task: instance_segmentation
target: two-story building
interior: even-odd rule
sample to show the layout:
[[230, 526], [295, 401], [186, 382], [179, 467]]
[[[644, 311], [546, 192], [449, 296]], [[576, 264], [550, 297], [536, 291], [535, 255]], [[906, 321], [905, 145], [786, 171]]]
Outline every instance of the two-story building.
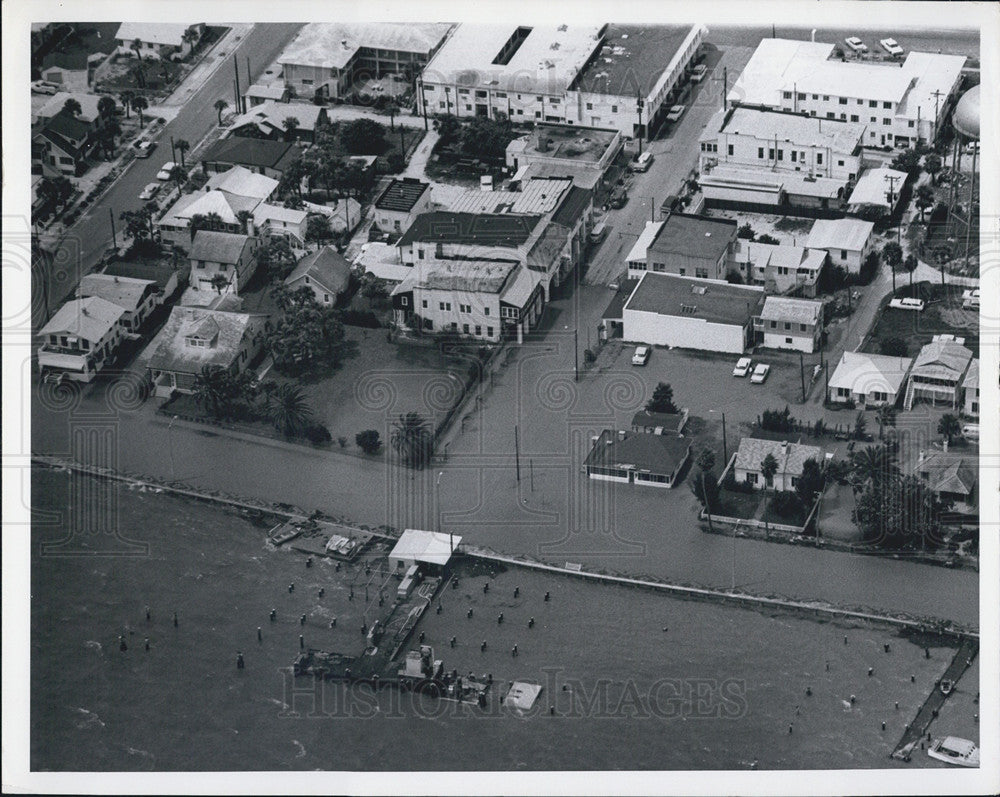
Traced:
[[823, 324], [823, 302], [813, 300], [774, 296], [767, 296], [759, 318], [755, 320], [755, 327], [765, 348], [789, 349], [810, 353], [820, 349]]
[[374, 202], [374, 221], [381, 231], [399, 234], [409, 229], [418, 215], [431, 211], [432, 207], [430, 184], [415, 178], [405, 178], [391, 180]]
[[96, 296], [67, 301], [38, 333], [42, 343], [38, 351], [38, 364], [44, 378], [52, 375], [76, 381], [89, 382], [110, 362], [123, 339], [125, 328], [121, 321], [125, 311], [122, 307]]
[[[783, 441], [778, 441], [744, 437], [740, 441], [734, 464], [734, 478], [736, 482], [750, 484], [756, 489], [766, 489], [778, 491], [793, 491], [803, 473], [805, 461], [812, 460], [822, 467], [824, 459], [822, 450], [818, 447]], [[764, 476], [763, 463], [769, 455], [773, 457], [777, 465], [777, 471], [772, 476]]]
[[32, 138], [32, 168], [46, 176], [80, 176], [86, 169], [86, 156], [91, 147], [91, 138], [93, 126], [65, 113], [60, 113], [45, 124]]
[[[256, 269], [259, 240], [249, 235], [198, 229], [194, 237], [189, 256], [191, 267], [191, 289], [198, 291], [210, 291], [214, 293], [230, 292], [237, 295], [249, 281]], [[217, 287], [214, 283], [216, 277], [220, 277], [226, 282]]]
[[156, 60], [167, 59], [178, 61], [184, 60], [201, 39], [205, 29], [204, 23], [189, 24], [182, 23], [123, 22], [115, 35], [115, 40], [118, 54]]
[[828, 251], [792, 245], [762, 243], [737, 238], [728, 268], [737, 272], [746, 284], [762, 287], [769, 293], [786, 293], [798, 289], [804, 296], [815, 297], [820, 276], [829, 258]]
[[605, 129], [567, 125], [537, 124], [534, 132], [512, 140], [506, 149], [506, 166], [513, 171], [512, 184], [525, 183], [533, 177], [571, 177], [576, 186], [606, 193], [619, 173], [624, 147], [624, 136], [617, 129]]
[[285, 285], [293, 291], [305, 287], [309, 289], [318, 303], [329, 306], [335, 304], [341, 294], [349, 286], [351, 266], [333, 246], [324, 246], [302, 258], [284, 281]]
[[962, 406], [961, 385], [973, 358], [973, 352], [956, 342], [950, 341], [934, 340], [923, 347], [915, 359], [911, 369], [904, 404], [905, 410], [910, 410], [915, 402], [922, 400], [928, 401], [933, 404], [944, 404], [956, 410]]
[[876, 245], [873, 235], [874, 226], [872, 222], [854, 218], [817, 219], [811, 229], [806, 244], [809, 249], [825, 250], [829, 255], [829, 263], [834, 266], [839, 266], [851, 273], [858, 274], [862, 265]]
[[[733, 258], [737, 237], [737, 222], [727, 219], [719, 219], [680, 213], [671, 213], [663, 222], [646, 248], [645, 271], [704, 279], [725, 280], [729, 262]], [[636, 263], [630, 263], [630, 271], [642, 272]]]
[[119, 321], [127, 332], [136, 333], [158, 303], [158, 287], [156, 281], [116, 276], [104, 273], [91, 273], [82, 278], [77, 290], [77, 296], [81, 298], [96, 296], [114, 304], [124, 311]]

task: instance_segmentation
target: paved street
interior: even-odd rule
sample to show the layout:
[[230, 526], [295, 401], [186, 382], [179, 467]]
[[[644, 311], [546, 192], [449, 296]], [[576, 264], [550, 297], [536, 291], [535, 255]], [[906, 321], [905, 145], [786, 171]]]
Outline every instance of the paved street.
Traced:
[[[149, 159], [135, 160], [99, 201], [95, 202], [66, 235], [54, 254], [54, 272], [50, 275], [49, 292], [50, 307], [55, 308], [74, 290], [82, 275], [92, 270], [112, 240], [109, 210], [114, 214], [120, 244], [122, 224], [118, 221], [119, 212], [139, 206], [138, 195], [145, 185], [154, 181], [157, 171], [171, 158], [169, 138], [189, 140], [194, 146], [217, 122], [217, 113], [212, 105], [221, 97], [232, 103], [232, 72], [223, 65], [208, 77], [158, 136], [159, 147]], [[255, 74], [279, 53], [301, 27], [298, 22], [255, 26], [235, 47], [228, 47], [229, 55], [239, 57], [242, 74], [248, 56]]]

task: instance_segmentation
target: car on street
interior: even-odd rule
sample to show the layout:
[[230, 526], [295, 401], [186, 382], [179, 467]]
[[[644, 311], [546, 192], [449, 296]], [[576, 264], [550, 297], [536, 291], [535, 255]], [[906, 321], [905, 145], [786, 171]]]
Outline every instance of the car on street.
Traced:
[[845, 39], [845, 43], [855, 54], [861, 54], [868, 51], [868, 47], [864, 44], [860, 38], [855, 36], [853, 37], [849, 37]]
[[160, 183], [152, 182], [154, 183], [147, 184], [139, 195], [139, 199], [144, 200], [149, 200], [153, 199], [160, 189]]
[[623, 188], [617, 188], [611, 195], [608, 201], [608, 203], [611, 208], [618, 209], [624, 207], [628, 200], [628, 196], [627, 191]]
[[751, 383], [758, 384], [762, 384], [768, 377], [771, 365], [760, 363], [756, 365], [750, 378]]
[[630, 162], [629, 165], [630, 170], [637, 172], [646, 172], [650, 167], [654, 159], [653, 153], [646, 151], [638, 156], [635, 160]]
[[924, 300], [917, 298], [895, 298], [890, 301], [889, 306], [895, 309], [910, 310], [919, 312], [925, 310], [925, 304]]
[[157, 144], [154, 142], [146, 140], [134, 142], [133, 147], [136, 151], [136, 158], [148, 158], [156, 148]]
[[633, 365], [642, 366], [646, 365], [650, 357], [651, 353], [650, 347], [645, 345], [639, 345], [634, 352], [631, 361]]
[[707, 66], [704, 64], [698, 64], [693, 70], [691, 76], [691, 81], [697, 83], [703, 80], [707, 73]]
[[979, 424], [967, 424], [962, 427], [962, 436], [967, 439], [975, 441], [979, 439], [980, 432], [979, 431]]
[[32, 93], [52, 95], [56, 94], [58, 90], [58, 86], [52, 83], [42, 80], [38, 80], [31, 83], [31, 89]]
[[964, 309], [972, 309], [979, 308], [980, 304], [980, 291], [979, 287], [974, 289], [965, 289], [962, 296]]
[[879, 44], [890, 56], [895, 57], [901, 56], [905, 50], [892, 38], [886, 38], [879, 41]]
[[732, 372], [734, 377], [744, 377], [748, 375], [752, 368], [752, 359], [749, 357], [744, 357], [739, 359]]
[[687, 107], [683, 105], [673, 105], [666, 115], [665, 119], [669, 122], [675, 122], [680, 119]]
[[161, 181], [166, 181], [171, 179], [171, 171], [178, 165], [174, 162], [168, 160], [163, 166], [156, 176], [157, 179]]

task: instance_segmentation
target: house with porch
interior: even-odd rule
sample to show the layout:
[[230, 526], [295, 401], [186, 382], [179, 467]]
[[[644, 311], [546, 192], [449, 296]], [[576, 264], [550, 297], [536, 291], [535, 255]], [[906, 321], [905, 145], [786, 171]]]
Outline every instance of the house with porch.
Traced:
[[296, 142], [274, 141], [266, 139], [253, 139], [237, 136], [230, 136], [217, 141], [206, 150], [200, 162], [206, 175], [218, 172], [226, 172], [234, 166], [243, 166], [253, 172], [280, 180], [285, 169], [299, 158], [303, 148]]
[[[292, 140], [314, 142], [317, 127], [329, 122], [328, 115], [325, 108], [314, 104], [267, 101], [251, 108], [248, 112], [237, 117], [231, 124], [229, 136], [278, 141]], [[290, 137], [286, 124], [294, 124], [294, 135]]]
[[957, 411], [962, 405], [962, 382], [973, 359], [973, 352], [955, 341], [941, 340], [934, 340], [923, 347], [915, 359], [911, 369], [904, 404], [905, 410], [910, 410], [915, 402], [925, 400], [935, 405], [944, 404]]
[[977, 491], [979, 462], [975, 457], [967, 457], [944, 451], [937, 451], [929, 454], [920, 450], [918, 462], [914, 469], [914, 473], [926, 482], [937, 498], [950, 506], [953, 511], [966, 512], [974, 512], [978, 510], [978, 498]]
[[895, 406], [901, 390], [913, 363], [913, 358], [845, 351], [828, 381], [827, 401], [836, 404], [854, 404], [861, 407]]
[[[229, 292], [239, 295], [239, 291], [247, 284], [256, 270], [259, 239], [249, 235], [209, 230], [198, 230], [193, 240], [189, 257], [191, 265], [190, 290], [218, 293]], [[226, 281], [224, 287], [216, 288], [212, 280], [219, 275]]]
[[[756, 489], [772, 489], [778, 491], [790, 491], [795, 489], [798, 480], [802, 475], [805, 462], [811, 459], [822, 467], [824, 460], [823, 451], [818, 447], [783, 441], [768, 440], [746, 437], [741, 439], [734, 463], [734, 478], [736, 482], [750, 484]], [[769, 454], [777, 462], [777, 470], [773, 476], [766, 480], [762, 471], [762, 464]]]
[[43, 377], [53, 375], [79, 382], [90, 382], [111, 360], [124, 338], [125, 328], [121, 321], [126, 311], [121, 307], [97, 296], [72, 299], [64, 304], [38, 333], [42, 343], [38, 350], [38, 364]]
[[350, 279], [351, 266], [341, 254], [332, 246], [323, 246], [316, 251], [303, 257], [283, 283], [292, 291], [305, 287], [309, 289], [318, 303], [329, 306], [334, 305], [339, 297], [348, 286]]
[[589, 479], [665, 488], [672, 488], [677, 484], [690, 457], [692, 448], [690, 440], [677, 435], [659, 434], [631, 431], [604, 430], [600, 435], [592, 439], [593, 446], [584, 463], [584, 468]]
[[760, 315], [754, 322], [755, 328], [760, 335], [764, 348], [789, 349], [809, 353], [816, 351], [820, 347], [823, 325], [823, 303], [819, 301], [778, 296], [767, 296]]
[[120, 307], [123, 311], [120, 321], [126, 332], [136, 333], [152, 311], [158, 304], [158, 290], [157, 283], [151, 280], [122, 277], [101, 273], [92, 273], [84, 276], [77, 289], [77, 296], [81, 298], [96, 296]]

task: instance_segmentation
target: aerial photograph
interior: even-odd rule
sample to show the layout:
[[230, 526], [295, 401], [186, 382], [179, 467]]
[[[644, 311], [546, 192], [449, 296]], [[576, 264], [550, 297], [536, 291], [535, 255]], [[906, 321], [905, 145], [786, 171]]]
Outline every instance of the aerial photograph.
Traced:
[[[797, 790], [987, 792], [996, 772], [995, 627], [980, 650], [980, 512], [996, 528], [997, 473], [980, 474], [980, 193], [996, 203], [995, 171], [981, 178], [981, 83], [995, 80], [996, 29], [981, 28], [973, 2], [934, 25], [874, 11], [810, 21], [764, 5], [755, 22], [697, 21], [695, 6], [650, 6], [648, 18], [512, 4], [504, 16], [317, 8], [316, 19], [220, 22], [210, 4], [122, 6], [100, 22], [79, 2], [22, 27], [19, 74], [30, 75], [30, 193], [23, 217], [5, 216], [4, 292], [10, 263], [31, 284], [19, 316], [4, 312], [5, 359], [24, 383], [21, 418], [7, 420], [4, 464], [22, 519], [24, 765], [30, 773], [389, 773], [408, 775], [384, 790], [444, 793], [431, 774], [495, 773], [491, 792], [546, 792], [542, 773], [731, 773], [723, 794], [750, 789], [751, 777], [797, 772]], [[5, 79], [6, 95], [27, 113], [28, 86]], [[986, 323], [983, 356], [998, 347], [996, 323]]]

